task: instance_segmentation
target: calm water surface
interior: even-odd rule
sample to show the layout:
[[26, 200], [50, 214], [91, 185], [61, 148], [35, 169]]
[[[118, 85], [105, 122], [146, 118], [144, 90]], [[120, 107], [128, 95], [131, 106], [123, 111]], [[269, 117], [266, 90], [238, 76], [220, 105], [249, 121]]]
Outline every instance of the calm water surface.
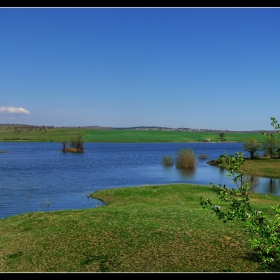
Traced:
[[[0, 149], [5, 152], [0, 154], [0, 218], [36, 211], [48, 211], [70, 209], [80, 209], [100, 206], [103, 202], [87, 197], [92, 192], [103, 189], [151, 184], [187, 183], [208, 185], [212, 182], [216, 184], [225, 184], [229, 187], [236, 187], [230, 183], [231, 179], [226, 178], [226, 170], [215, 166], [207, 165], [207, 161], [217, 158], [225, 152], [232, 155], [236, 152], [243, 152], [242, 143], [85, 143], [85, 152], [81, 154], [61, 152], [62, 144], [53, 142], [43, 143], [12, 142], [8, 143], [1, 142]], [[169, 155], [175, 159], [178, 151], [183, 148], [185, 149], [192, 148], [197, 155], [206, 154], [209, 159], [199, 159], [196, 167], [191, 171], [185, 171], [172, 166], [166, 167], [161, 164], [162, 156]], [[256, 184], [253, 191], [259, 193], [267, 193], [280, 196], [280, 179], [256, 178]]]

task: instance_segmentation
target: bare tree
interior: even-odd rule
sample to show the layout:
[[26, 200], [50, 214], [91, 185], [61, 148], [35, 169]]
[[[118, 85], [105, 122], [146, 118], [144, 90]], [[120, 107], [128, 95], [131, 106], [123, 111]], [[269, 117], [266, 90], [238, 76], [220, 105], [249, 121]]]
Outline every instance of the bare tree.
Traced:
[[67, 141], [63, 141], [61, 142], [62, 144], [62, 151], [65, 152], [66, 152], [66, 147], [68, 143]]

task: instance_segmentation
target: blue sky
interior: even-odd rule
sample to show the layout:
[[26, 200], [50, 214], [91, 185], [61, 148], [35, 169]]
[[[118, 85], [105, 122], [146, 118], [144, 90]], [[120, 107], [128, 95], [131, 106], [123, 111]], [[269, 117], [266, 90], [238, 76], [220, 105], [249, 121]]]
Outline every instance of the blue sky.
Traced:
[[0, 8], [0, 123], [7, 123], [60, 126], [89, 126], [93, 125], [119, 127], [150, 126], [179, 127], [236, 130], [253, 130], [272, 129], [269, 118], [273, 116], [280, 121], [280, 8]]

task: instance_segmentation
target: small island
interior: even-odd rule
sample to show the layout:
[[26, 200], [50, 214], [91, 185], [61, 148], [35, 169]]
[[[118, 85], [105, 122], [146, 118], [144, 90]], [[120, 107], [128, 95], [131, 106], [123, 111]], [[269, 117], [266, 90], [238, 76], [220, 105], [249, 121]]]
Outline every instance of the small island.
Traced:
[[84, 142], [81, 135], [75, 139], [73, 138], [71, 142], [69, 143], [70, 145], [70, 147], [67, 147], [68, 143], [67, 141], [62, 141], [62, 152], [65, 152], [80, 153], [84, 152]]

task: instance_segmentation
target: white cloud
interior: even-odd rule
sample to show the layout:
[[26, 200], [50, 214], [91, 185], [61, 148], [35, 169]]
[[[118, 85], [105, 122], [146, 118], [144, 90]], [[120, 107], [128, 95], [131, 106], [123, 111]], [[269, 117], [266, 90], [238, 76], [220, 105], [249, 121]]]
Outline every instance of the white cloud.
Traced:
[[29, 114], [31, 113], [27, 110], [23, 108], [19, 107], [20, 108], [10, 107], [0, 107], [0, 114], [3, 113], [8, 114], [6, 113], [11, 114]]

